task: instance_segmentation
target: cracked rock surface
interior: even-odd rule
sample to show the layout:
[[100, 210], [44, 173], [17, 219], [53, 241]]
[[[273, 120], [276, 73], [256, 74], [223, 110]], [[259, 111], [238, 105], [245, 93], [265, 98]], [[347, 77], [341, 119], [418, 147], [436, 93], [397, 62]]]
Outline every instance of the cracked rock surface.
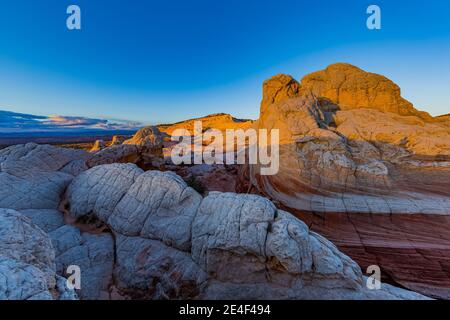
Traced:
[[[156, 299], [167, 298], [207, 298], [242, 299], [248, 298], [283, 299], [311, 299], [322, 295], [330, 299], [423, 299], [421, 295], [401, 289], [388, 286], [379, 291], [367, 290], [365, 280], [358, 265], [322, 236], [310, 231], [306, 225], [288, 213], [277, 209], [271, 202], [261, 196], [213, 192], [203, 198], [190, 188], [175, 174], [155, 171], [142, 172], [128, 164], [116, 164], [100, 166], [89, 170], [75, 178], [68, 190], [67, 198], [72, 214], [78, 217], [97, 215], [114, 233], [117, 258], [114, 271], [117, 288], [124, 294]], [[137, 175], [127, 182], [127, 188], [109, 188], [116, 181], [113, 177], [122, 177], [125, 172], [133, 172]], [[110, 198], [114, 204], [102, 212], [95, 201], [103, 197]], [[153, 226], [160, 225], [159, 233], [145, 227], [148, 220], [153, 220]], [[124, 212], [128, 212], [128, 220], [124, 219]], [[113, 219], [118, 214], [121, 220]], [[88, 190], [79, 186], [89, 186]]]
[[34, 143], [29, 143], [25, 145], [16, 145], [0, 150], [0, 208], [7, 208], [19, 210], [30, 209], [56, 209], [60, 201], [60, 196], [73, 178], [79, 171], [77, 164], [79, 160], [84, 160], [89, 158], [88, 153], [80, 150], [76, 150], [59, 148], [47, 145], [38, 145]]
[[0, 299], [5, 300], [17, 300], [36, 299], [41, 300], [64, 299], [76, 299], [76, 294], [65, 286], [65, 280], [56, 274], [55, 256], [50, 237], [29, 219], [15, 210], [7, 209], [0, 209]]

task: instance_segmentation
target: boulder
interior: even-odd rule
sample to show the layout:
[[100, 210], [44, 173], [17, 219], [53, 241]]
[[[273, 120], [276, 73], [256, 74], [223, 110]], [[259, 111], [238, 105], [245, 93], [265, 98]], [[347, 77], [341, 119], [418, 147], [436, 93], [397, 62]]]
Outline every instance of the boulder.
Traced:
[[206, 279], [206, 274], [198, 265], [194, 263], [189, 253], [178, 250], [166, 245], [160, 241], [141, 238], [142, 237], [129, 237], [117, 234], [116, 238], [117, 244], [117, 261], [115, 269], [115, 276], [118, 288], [133, 298], [170, 299], [191, 299], [199, 295], [201, 285]]
[[[51, 286], [48, 282], [47, 274], [35, 266], [12, 258], [0, 255], [0, 300], [53, 300], [54, 298], [50, 290]], [[68, 299], [74, 299], [76, 296], [66, 293], [68, 292], [62, 291], [63, 300]]]
[[[78, 176], [68, 189], [68, 201], [72, 215], [79, 217], [92, 214], [106, 223], [115, 234], [117, 259], [114, 271], [117, 289], [124, 295], [134, 298], [165, 299], [169, 298], [204, 299], [315, 299], [319, 297], [329, 299], [425, 299], [421, 295], [385, 285], [381, 290], [371, 291], [366, 286], [366, 280], [357, 264], [320, 235], [310, 231], [306, 225], [288, 213], [277, 209], [272, 202], [259, 196], [214, 192], [203, 198], [190, 188], [176, 174], [153, 171], [142, 173], [136, 166], [129, 164], [116, 164], [95, 167]], [[101, 197], [112, 200], [102, 206]], [[109, 183], [117, 183], [114, 188], [108, 187]], [[133, 178], [124, 180], [124, 176]], [[123, 181], [122, 185], [116, 181]]]
[[114, 241], [111, 235], [107, 233], [99, 234], [92, 234], [85, 232], [74, 226], [65, 224], [63, 214], [55, 210], [25, 210], [20, 212], [24, 216], [30, 219], [34, 224], [47, 233], [51, 241], [52, 249], [46, 248], [44, 252], [54, 252], [54, 258], [55, 270], [58, 275], [65, 276], [68, 267], [74, 265], [79, 266], [81, 273], [81, 290], [76, 290], [80, 299], [105, 299], [109, 298], [109, 289], [112, 279], [112, 273], [114, 261]]
[[15, 210], [7, 209], [0, 209], [0, 252], [5, 257], [9, 257], [27, 264], [33, 265], [47, 274], [49, 281], [54, 280], [55, 261], [55, 255], [51, 241], [46, 233], [31, 222], [32, 221]]
[[47, 145], [38, 145], [33, 143], [29, 143], [24, 145], [16, 145], [0, 150], [0, 189], [0, 207], [19, 210], [32, 209], [56, 209], [60, 201], [60, 196], [73, 178], [73, 176], [81, 170], [78, 165], [76, 170], [72, 167], [78, 161], [84, 162], [89, 158], [89, 154], [81, 150], [76, 150], [59, 148]]
[[50, 236], [54, 245], [56, 253], [56, 270], [58, 274], [65, 275], [68, 267], [74, 265], [79, 266], [81, 273], [81, 289], [76, 291], [80, 298], [86, 300], [109, 299], [109, 287], [112, 282], [112, 276], [114, 261], [114, 242], [111, 234], [96, 234], [82, 233], [75, 227], [66, 225], [50, 233]]
[[160, 168], [164, 165], [163, 154], [163, 136], [157, 127], [147, 127], [140, 129], [131, 139], [125, 140], [121, 145], [119, 142], [121, 138], [117, 137], [109, 147], [100, 150], [94, 153], [93, 157], [88, 162], [88, 166], [93, 167], [99, 165], [117, 163], [134, 163], [147, 170], [151, 168]]
[[47, 233], [49, 233], [61, 227], [65, 224], [63, 214], [57, 210], [51, 209], [30, 209], [26, 210], [23, 210], [19, 212], [28, 218], [36, 225], [42, 230]]
[[101, 150], [105, 148], [106, 148], [106, 143], [102, 140], [96, 140], [90, 151], [91, 153], [100, 151]]
[[15, 210], [7, 209], [0, 209], [0, 299], [15, 300], [35, 299], [40, 300], [65, 299], [76, 299], [77, 297], [74, 291], [67, 288], [65, 280], [56, 274], [55, 254], [50, 237], [29, 219]]
[[123, 143], [126, 139], [126, 137], [124, 136], [118, 135], [114, 135], [111, 142], [111, 146], [115, 145], [119, 145]]
[[160, 240], [168, 245], [174, 246], [182, 250], [190, 250], [190, 226], [202, 198], [178, 176], [170, 172], [149, 171], [145, 172], [131, 164], [114, 164], [112, 165], [98, 166], [78, 176], [68, 189], [67, 196], [72, 216], [78, 218], [93, 213], [102, 221], [107, 223], [114, 231], [130, 236], [140, 236], [144, 238]]

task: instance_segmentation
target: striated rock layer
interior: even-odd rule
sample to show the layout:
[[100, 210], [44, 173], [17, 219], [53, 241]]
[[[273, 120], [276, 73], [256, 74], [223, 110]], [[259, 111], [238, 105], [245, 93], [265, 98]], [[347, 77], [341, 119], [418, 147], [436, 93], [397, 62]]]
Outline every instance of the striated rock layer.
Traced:
[[352, 214], [330, 213], [323, 215], [304, 213], [295, 214], [306, 223], [313, 230], [322, 234], [335, 244], [345, 253], [354, 259], [364, 270], [371, 265], [379, 265], [382, 270], [384, 280], [402, 286], [431, 297], [450, 300], [450, 216], [424, 215], [410, 215], [398, 214], [390, 216], [386, 215], [375, 215], [356, 213]]
[[[308, 222], [313, 230], [323, 233], [364, 266], [377, 263], [396, 281], [406, 287], [439, 297], [447, 298], [450, 289], [447, 259], [450, 255], [450, 234], [446, 231], [450, 226], [447, 218], [450, 214], [450, 124], [446, 116], [434, 118], [414, 108], [412, 104], [401, 97], [399, 87], [385, 77], [366, 72], [348, 64], [337, 64], [303, 78], [301, 83], [286, 75], [275, 76], [264, 83], [260, 118], [254, 126], [258, 129], [280, 129], [280, 171], [274, 176], [263, 176], [259, 165], [243, 166], [239, 173], [238, 191], [259, 193], [266, 196]], [[440, 227], [437, 220], [445, 226]], [[430, 236], [422, 237], [427, 232]]]
[[[273, 176], [260, 175], [261, 166], [257, 165], [248, 166], [241, 172], [244, 182], [248, 180], [260, 192], [290, 208], [314, 212], [416, 213], [431, 214], [450, 214], [450, 127], [446, 121], [426, 121], [412, 114], [420, 114], [410, 107], [407, 115], [401, 110], [393, 114], [394, 108], [388, 108], [386, 113], [381, 111], [377, 102], [370, 106], [365, 103], [379, 97], [375, 89], [382, 87], [385, 95], [395, 97], [388, 101], [400, 101], [395, 88], [381, 86], [378, 77], [348, 65], [335, 65], [326, 70], [338, 69], [343, 72], [329, 72], [323, 81], [316, 84], [306, 76], [307, 88], [288, 76], [280, 75], [265, 82], [260, 118], [255, 126], [259, 129], [280, 129], [280, 172]], [[313, 93], [321, 94], [323, 83], [342, 80], [340, 75], [348, 72], [360, 74], [361, 86], [355, 77], [346, 88], [345, 96], [360, 95], [360, 87], [375, 86], [369, 92], [368, 100], [363, 100], [359, 109], [344, 100], [344, 108], [337, 104], [334, 110], [326, 109], [320, 101], [322, 97]], [[374, 76], [378, 81], [365, 81]]]

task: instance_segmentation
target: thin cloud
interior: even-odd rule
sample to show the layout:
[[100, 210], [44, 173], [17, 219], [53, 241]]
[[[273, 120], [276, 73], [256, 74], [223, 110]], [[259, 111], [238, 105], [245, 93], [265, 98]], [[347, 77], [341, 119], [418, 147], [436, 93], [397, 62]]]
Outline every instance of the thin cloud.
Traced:
[[46, 116], [41, 116], [4, 111], [0, 110], [0, 132], [6, 133], [19, 132], [43, 132], [87, 130], [136, 130], [143, 126], [141, 123], [137, 122], [122, 120], [95, 119], [93, 118], [56, 115]]

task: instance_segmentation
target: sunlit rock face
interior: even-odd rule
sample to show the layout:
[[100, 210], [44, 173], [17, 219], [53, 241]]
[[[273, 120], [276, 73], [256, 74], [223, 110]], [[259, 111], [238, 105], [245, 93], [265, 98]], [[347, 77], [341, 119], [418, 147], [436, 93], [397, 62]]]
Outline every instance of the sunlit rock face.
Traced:
[[305, 77], [300, 84], [289, 76], [279, 75], [265, 82], [260, 118], [255, 126], [259, 129], [280, 129], [280, 172], [274, 176], [260, 175], [261, 166], [253, 165], [242, 168], [242, 190], [248, 188], [248, 182], [260, 192], [290, 208], [314, 212], [418, 213], [450, 214], [450, 127], [447, 121], [431, 117], [413, 108], [412, 104], [401, 98], [399, 87], [384, 77], [368, 73], [350, 65], [340, 64], [330, 66], [325, 70]]
[[127, 140], [119, 136], [114, 136], [110, 146], [108, 147], [98, 147], [96, 143], [92, 150], [93, 154], [92, 158], [88, 161], [88, 165], [92, 167], [104, 164], [121, 163], [134, 163], [145, 169], [156, 168], [162, 168], [163, 164], [163, 136], [157, 127], [148, 126], [141, 129], [131, 138]]
[[427, 121], [433, 121], [433, 118], [427, 113], [416, 110], [410, 102], [401, 97], [401, 91], [399, 86], [384, 76], [372, 73], [366, 72], [352, 65], [343, 63], [329, 65], [326, 69], [308, 75], [303, 78], [301, 82], [301, 91], [306, 92], [310, 92], [318, 97], [321, 107], [328, 109], [336, 109], [344, 111], [348, 110], [364, 108], [375, 109], [384, 112], [389, 112], [404, 116], [415, 116]]
[[449, 298], [450, 284], [447, 272], [450, 247], [449, 221], [450, 211], [450, 123], [448, 115], [434, 118], [417, 110], [401, 96], [399, 87], [385, 77], [369, 73], [347, 64], [338, 64], [304, 77], [300, 83], [288, 76], [280, 75], [264, 82], [260, 118], [255, 128], [280, 129], [280, 171], [275, 176], [262, 176], [258, 165], [240, 167], [237, 186], [238, 192], [252, 192], [264, 195], [302, 219], [313, 230], [325, 235], [365, 268], [370, 265], [380, 265], [386, 278], [411, 289], [439, 298]]
[[96, 140], [90, 151], [91, 153], [100, 151], [101, 150], [105, 148], [106, 148], [106, 143], [102, 140]]

